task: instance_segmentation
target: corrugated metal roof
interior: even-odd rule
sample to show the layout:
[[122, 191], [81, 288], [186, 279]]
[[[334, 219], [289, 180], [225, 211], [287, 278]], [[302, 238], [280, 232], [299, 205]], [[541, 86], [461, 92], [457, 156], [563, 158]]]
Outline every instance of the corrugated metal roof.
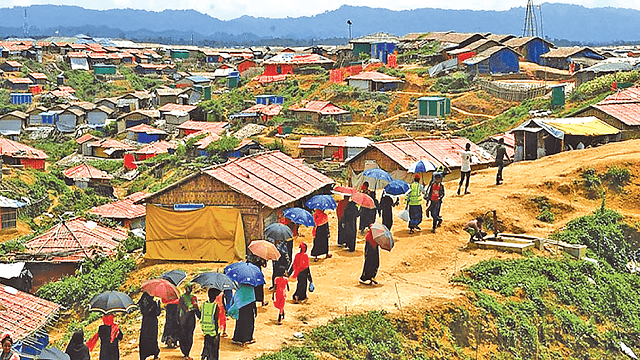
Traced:
[[39, 298], [35, 296], [18, 290], [8, 286], [0, 285], [0, 307], [2, 310], [0, 318], [0, 333], [10, 333], [14, 342], [23, 340], [33, 334], [49, 325], [61, 308], [61, 306], [52, 302]]
[[129, 132], [140, 133], [152, 134], [161, 135], [168, 135], [165, 131], [152, 127], [146, 124], [141, 124], [125, 129]]
[[204, 130], [210, 133], [218, 134], [219, 135], [225, 132], [229, 124], [228, 122], [215, 122], [197, 121], [189, 120], [177, 126], [177, 129], [182, 130]]
[[596, 118], [596, 117], [591, 116], [589, 117], [565, 118], [545, 118], [539, 120], [561, 131], [567, 135], [582, 136], [601, 136], [618, 134], [620, 130], [615, 128]]
[[316, 137], [301, 137], [299, 143], [298, 148], [322, 148], [327, 146], [346, 147], [347, 145], [347, 136], [318, 136]]
[[31, 72], [33, 73], [29, 73], [29, 77], [30, 76], [35, 79], [40, 80], [48, 80], [47, 76], [43, 73], [35, 72]]
[[617, 119], [623, 123], [629, 126], [640, 126], [640, 103], [611, 103], [607, 104], [597, 104], [592, 106]]
[[289, 107], [289, 110], [296, 111], [311, 112], [318, 113], [324, 115], [331, 115], [348, 114], [349, 112], [334, 105], [328, 101], [319, 101], [316, 100], [312, 101], [306, 101], [301, 104], [296, 104]]
[[373, 71], [363, 72], [349, 77], [346, 79], [361, 80], [370, 80], [378, 82], [402, 82], [402, 80], [398, 78], [387, 75], [379, 72]]
[[100, 206], [92, 208], [89, 212], [96, 215], [111, 219], [135, 219], [146, 215], [146, 206], [142, 205], [134, 204], [134, 202], [139, 200], [148, 195], [148, 193], [140, 191], [132, 194], [121, 200]]
[[6, 80], [14, 84], [32, 84], [33, 82], [31, 79], [27, 78], [16, 78], [10, 77]]
[[173, 111], [190, 112], [198, 108], [196, 107], [198, 106], [186, 105], [182, 105], [174, 103], [168, 103], [157, 109], [160, 112], [169, 112]]
[[89, 133], [83, 134], [80, 138], [76, 139], [76, 143], [81, 144], [85, 143], [85, 142], [97, 139], [98, 138]]
[[399, 37], [388, 33], [382, 32], [377, 32], [377, 33], [361, 36], [361, 37], [349, 40], [350, 43], [399, 43]]
[[67, 169], [62, 173], [68, 178], [76, 180], [77, 179], [91, 179], [108, 180], [114, 178], [109, 174], [85, 163], [81, 163], [71, 168]]
[[268, 207], [274, 209], [284, 206], [302, 198], [327, 185], [335, 183], [332, 179], [305, 165], [301, 159], [294, 159], [278, 151], [272, 151], [234, 160], [209, 170], [203, 172], [228, 185], [235, 191], [246, 195]]
[[590, 48], [586, 47], [574, 46], [572, 47], [559, 47], [554, 49], [550, 49], [550, 51], [546, 53], [541, 55], [541, 57], [548, 58], [559, 58], [570, 57], [583, 51], [588, 50], [593, 52], [598, 55], [599, 53]]
[[0, 154], [3, 156], [7, 156], [15, 158], [36, 159], [41, 159], [43, 160], [48, 158], [48, 155], [44, 151], [33, 148], [18, 142], [7, 139], [2, 137], [0, 140]]
[[640, 87], [631, 87], [624, 90], [616, 92], [616, 93], [608, 96], [603, 100], [596, 105], [599, 105], [618, 103], [640, 103]]
[[220, 136], [214, 133], [213, 134], [209, 133], [208, 132], [203, 130], [197, 133], [192, 134], [194, 137], [204, 133], [206, 136], [196, 142], [194, 145], [198, 147], [199, 149], [204, 150], [212, 143], [220, 139]]
[[335, 62], [323, 56], [316, 54], [300, 54], [285, 52], [286, 53], [281, 53], [265, 61], [265, 64], [283, 64], [300, 65], [323, 64], [329, 64]]
[[21, 67], [24, 66], [20, 63], [16, 61], [6, 61], [6, 64], [10, 65], [12, 67]]
[[97, 147], [107, 149], [125, 150], [126, 151], [135, 150], [136, 148], [127, 144], [126, 144], [114, 139], [104, 139], [90, 144], [89, 146], [93, 147]]
[[28, 252], [35, 255], [49, 255], [53, 257], [53, 260], [68, 261], [80, 261], [87, 257], [91, 257], [95, 249], [109, 254], [113, 253], [120, 243], [127, 238], [127, 231], [121, 228], [112, 229], [93, 222], [89, 222], [81, 218], [77, 218], [64, 223], [60, 223], [53, 227], [43, 234], [25, 243]]
[[159, 154], [168, 153], [168, 149], [176, 149], [177, 147], [176, 145], [166, 141], [162, 140], [163, 141], [157, 141], [149, 144], [143, 147], [134, 153], [142, 155], [154, 154], [158, 155]]

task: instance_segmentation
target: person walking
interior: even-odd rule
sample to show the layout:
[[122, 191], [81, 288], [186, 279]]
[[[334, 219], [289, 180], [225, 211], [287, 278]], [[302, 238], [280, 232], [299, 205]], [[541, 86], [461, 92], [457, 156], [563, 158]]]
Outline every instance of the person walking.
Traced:
[[445, 195], [445, 190], [444, 186], [441, 181], [442, 179], [442, 174], [436, 173], [434, 176], [434, 181], [428, 188], [426, 193], [426, 197], [429, 202], [429, 205], [427, 209], [427, 213], [431, 216], [433, 220], [433, 224], [432, 233], [436, 233], [436, 228], [441, 225], [443, 220], [440, 215], [442, 200]]
[[297, 238], [299, 235], [298, 231], [299, 229], [299, 224], [296, 223], [289, 219], [284, 217], [285, 216], [281, 213], [280, 212], [279, 222], [289, 227], [291, 230], [293, 234], [293, 238], [287, 239], [286, 243], [288, 255], [291, 260], [293, 256], [294, 238]]
[[496, 176], [496, 185], [501, 185], [503, 181], [503, 177], [502, 175], [505, 164], [504, 160], [506, 157], [506, 162], [511, 160], [506, 152], [506, 148], [504, 144], [504, 138], [500, 138], [498, 142], [499, 144], [496, 153], [496, 165], [498, 169]]
[[338, 202], [336, 210], [336, 214], [338, 223], [337, 230], [338, 234], [337, 235], [337, 246], [345, 246], [344, 237], [344, 223], [342, 220], [345, 208], [350, 201], [350, 195], [344, 195], [343, 199]]
[[462, 162], [461, 171], [461, 175], [458, 189], [457, 190], [457, 195], [460, 195], [461, 188], [464, 182], [465, 186], [464, 194], [469, 194], [469, 186], [471, 171], [471, 162], [473, 154], [470, 150], [471, 150], [471, 143], [466, 143], [465, 150], [460, 153]]
[[278, 324], [281, 324], [285, 316], [284, 308], [286, 303], [286, 296], [289, 289], [288, 282], [289, 282], [287, 277], [283, 275], [276, 278], [275, 283], [276, 288], [273, 294], [273, 298], [274, 306], [279, 310], [278, 319]]
[[368, 228], [370, 224], [373, 224], [376, 220], [377, 211], [378, 203], [375, 191], [369, 189], [369, 183], [366, 181], [362, 183], [360, 191], [361, 192], [371, 197], [374, 202], [374, 208], [370, 209], [362, 206], [360, 208], [360, 217], [359, 230], [362, 236]]
[[410, 234], [414, 234], [414, 230], [421, 230], [419, 225], [422, 221], [422, 204], [424, 189], [420, 182], [420, 175], [414, 175], [414, 181], [411, 183], [409, 193], [405, 199], [409, 213], [409, 221], [408, 225]]
[[232, 343], [238, 345], [244, 345], [254, 343], [255, 341], [253, 337], [255, 325], [255, 317], [257, 316], [257, 312], [254, 289], [253, 286], [245, 284], [239, 284], [237, 289], [233, 297], [232, 304], [229, 309], [229, 314], [236, 319], [236, 323], [232, 340]]
[[288, 249], [284, 241], [280, 241], [276, 246], [278, 251], [280, 255], [279, 259], [272, 261], [272, 265], [273, 269], [272, 274], [272, 286], [268, 289], [271, 291], [276, 291], [276, 279], [282, 276], [286, 276], [286, 273], [290, 266], [290, 259], [288, 255]]
[[296, 290], [293, 295], [294, 302], [297, 303], [307, 300], [307, 283], [312, 281], [309, 265], [309, 258], [306, 253], [307, 247], [305, 243], [300, 243], [300, 251], [295, 256], [289, 271], [291, 277], [297, 280]]
[[375, 279], [379, 266], [379, 247], [377, 243], [373, 238], [372, 233], [370, 228], [365, 237], [365, 242], [364, 261], [362, 274], [359, 280], [362, 284], [374, 285], [379, 283]]
[[178, 314], [180, 325], [179, 343], [181, 351], [184, 356], [185, 360], [193, 360], [189, 355], [193, 344], [193, 335], [196, 324], [196, 318], [200, 318], [200, 310], [198, 306], [197, 297], [191, 293], [193, 286], [190, 282], [185, 285], [185, 293], [180, 298], [178, 306]]
[[[260, 258], [260, 257], [254, 254], [249, 250], [249, 252], [247, 255], [247, 262], [252, 264], [256, 266], [263, 272], [262, 267], [266, 267], [267, 263], [265, 259]], [[264, 284], [262, 284], [254, 287], [255, 296], [256, 304], [257, 302], [261, 303], [261, 306], [266, 306], [269, 302], [265, 300], [264, 293]]]
[[226, 328], [227, 328], [226, 319], [226, 307], [224, 293], [220, 292], [217, 296], [215, 300], [216, 304], [217, 304], [218, 314], [219, 328], [221, 332], [221, 337], [227, 337]]
[[319, 209], [316, 209], [313, 215], [315, 223], [312, 233], [314, 237], [313, 243], [313, 247], [310, 255], [314, 257], [314, 261], [318, 261], [318, 256], [322, 255], [326, 255], [327, 259], [333, 257], [329, 252], [329, 239], [330, 233], [327, 214], [323, 211]]
[[396, 203], [390, 195], [383, 191], [381, 198], [379, 202], [378, 210], [382, 218], [382, 224], [390, 230], [393, 224], [393, 214], [392, 210], [395, 205], [397, 205], [397, 200]]
[[142, 314], [142, 318], [139, 342], [139, 352], [140, 360], [144, 360], [151, 355], [157, 360], [160, 352], [157, 339], [158, 335], [158, 316], [160, 315], [161, 309], [160, 303], [155, 301], [151, 295], [144, 291], [138, 303], [139, 310]]
[[81, 329], [74, 332], [65, 352], [70, 358], [70, 360], [90, 360], [90, 354], [89, 349], [85, 343], [84, 337], [84, 333], [82, 329]]
[[91, 352], [97, 344], [98, 340], [100, 340], [100, 349], [99, 360], [119, 360], [119, 341], [123, 339], [123, 333], [119, 328], [118, 324], [114, 322], [114, 315], [110, 314], [102, 317], [103, 325], [99, 326], [98, 331], [87, 343], [87, 347]]
[[174, 301], [166, 304], [165, 311], [166, 317], [162, 336], [161, 341], [166, 344], [167, 347], [171, 349], [176, 347], [178, 343], [180, 331], [180, 326], [178, 314], [178, 307], [179, 299]]
[[347, 203], [343, 212], [342, 218], [343, 228], [343, 237], [344, 245], [350, 252], [354, 252], [356, 247], [357, 227], [357, 219], [360, 215], [357, 205], [349, 198], [349, 202]]
[[8, 333], [3, 333], [0, 342], [2, 346], [1, 359], [4, 360], [20, 360], [20, 356], [14, 351], [12, 349], [13, 343], [13, 339], [12, 339], [10, 334]]
[[214, 288], [208, 288], [208, 301], [202, 304], [200, 323], [204, 338], [203, 347], [201, 355], [201, 360], [218, 360], [219, 358], [220, 337], [219, 320], [219, 308], [216, 300], [222, 291]]

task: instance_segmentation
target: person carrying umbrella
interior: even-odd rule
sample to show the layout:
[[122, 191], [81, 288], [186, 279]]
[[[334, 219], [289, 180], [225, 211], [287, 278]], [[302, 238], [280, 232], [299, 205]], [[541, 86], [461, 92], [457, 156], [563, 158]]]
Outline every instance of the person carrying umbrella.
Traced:
[[292, 258], [293, 254], [294, 238], [298, 236], [299, 224], [296, 223], [290, 219], [286, 218], [281, 212], [279, 216], [278, 222], [285, 225], [290, 228], [293, 234], [293, 238], [291, 238], [286, 241], [287, 251], [290, 260]]
[[318, 256], [325, 254], [327, 259], [333, 257], [329, 252], [329, 241], [330, 233], [328, 221], [328, 217], [326, 213], [320, 209], [316, 209], [313, 215], [315, 223], [312, 233], [314, 237], [313, 243], [313, 247], [311, 251], [311, 256], [313, 256], [315, 261], [317, 261]]
[[426, 194], [426, 198], [428, 202], [429, 200], [429, 205], [427, 209], [427, 213], [430, 214], [433, 219], [433, 225], [432, 232], [435, 233], [437, 227], [439, 227], [442, 223], [442, 218], [440, 215], [442, 200], [445, 195], [445, 190], [444, 186], [441, 181], [442, 179], [442, 174], [436, 173], [434, 176], [434, 181], [428, 188]]
[[2, 348], [1, 359], [4, 360], [20, 360], [20, 358], [18, 354], [12, 350], [13, 342], [13, 341], [10, 334], [8, 333], [3, 333], [1, 337], [1, 341]]
[[90, 360], [90, 354], [89, 349], [85, 343], [84, 337], [84, 333], [82, 329], [81, 329], [74, 332], [68, 345], [65, 351], [65, 353], [70, 356], [70, 360]]
[[344, 223], [342, 220], [345, 208], [350, 201], [350, 195], [345, 194], [342, 200], [338, 202], [336, 210], [336, 214], [338, 222], [338, 230], [337, 243], [339, 247], [347, 244], [344, 240]]
[[193, 284], [189, 282], [185, 284], [185, 293], [181, 295], [178, 306], [178, 314], [180, 325], [179, 343], [181, 351], [185, 358], [185, 359], [189, 360], [193, 359], [189, 356], [193, 343], [193, 335], [196, 324], [196, 317], [200, 319], [200, 310], [198, 306], [197, 298], [192, 292]]
[[419, 226], [422, 221], [422, 204], [424, 189], [420, 182], [420, 175], [415, 175], [413, 183], [409, 186], [409, 192], [406, 197], [405, 201], [406, 201], [409, 212], [409, 221], [408, 225], [409, 229], [409, 233], [413, 234], [415, 230], [421, 230]]
[[148, 357], [152, 355], [157, 359], [160, 351], [157, 340], [158, 332], [158, 317], [161, 311], [160, 301], [155, 302], [153, 298], [148, 292], [144, 292], [138, 302], [138, 306], [143, 317], [142, 318], [139, 342], [139, 352], [140, 360], [144, 360]]
[[374, 201], [374, 208], [372, 209], [362, 206], [360, 208], [360, 216], [359, 231], [363, 234], [370, 224], [374, 223], [376, 219], [376, 208], [378, 207], [378, 203], [376, 198], [375, 191], [369, 189], [369, 183], [366, 181], [362, 183], [360, 191], [361, 192], [371, 197]]
[[218, 360], [219, 358], [220, 337], [219, 324], [219, 316], [218, 303], [215, 301], [222, 291], [214, 288], [208, 288], [208, 301], [202, 304], [200, 324], [204, 337], [204, 342], [201, 356], [201, 360]]
[[[254, 254], [249, 250], [247, 257], [247, 262], [257, 266], [262, 273], [262, 268], [267, 266], [266, 260]], [[260, 302], [261, 306], [265, 306], [270, 303], [264, 299], [264, 284], [261, 284], [254, 287], [255, 297], [256, 302]]]
[[378, 243], [374, 240], [371, 228], [369, 228], [365, 237], [365, 245], [364, 258], [363, 271], [359, 281], [363, 284], [373, 285], [378, 283], [375, 279], [379, 266], [379, 250]]
[[98, 332], [90, 339], [87, 341], [87, 345], [90, 351], [97, 345], [97, 341], [100, 340], [100, 351], [99, 360], [119, 360], [119, 341], [123, 339], [123, 333], [119, 328], [118, 324], [114, 322], [114, 314], [109, 314], [102, 317], [103, 324], [98, 328]]
[[392, 208], [398, 204], [397, 200], [394, 202], [393, 198], [388, 194], [384, 191], [383, 191], [378, 207], [378, 211], [382, 218], [382, 224], [386, 226], [390, 230], [393, 224], [393, 215]]
[[269, 289], [273, 291], [277, 289], [276, 279], [285, 275], [290, 266], [290, 259], [288, 255], [288, 248], [285, 242], [280, 241], [277, 246], [278, 252], [280, 253], [280, 257], [278, 260], [272, 261], [273, 270], [272, 275], [272, 285]]
[[253, 338], [255, 323], [255, 318], [257, 315], [257, 311], [255, 298], [254, 287], [248, 284], [239, 284], [238, 288], [233, 297], [232, 303], [228, 311], [229, 315], [236, 319], [234, 334], [232, 340], [232, 344], [241, 345], [250, 344], [256, 342]]
[[307, 286], [308, 282], [312, 282], [312, 279], [309, 266], [309, 258], [306, 253], [307, 247], [305, 243], [300, 243], [300, 251], [296, 254], [289, 272], [292, 278], [296, 279], [297, 283], [296, 290], [293, 295], [293, 299], [296, 304], [307, 299]]
[[350, 199], [346, 205], [342, 215], [343, 233], [343, 239], [344, 245], [351, 252], [355, 251], [356, 246], [357, 228], [357, 219], [360, 215], [357, 205]]

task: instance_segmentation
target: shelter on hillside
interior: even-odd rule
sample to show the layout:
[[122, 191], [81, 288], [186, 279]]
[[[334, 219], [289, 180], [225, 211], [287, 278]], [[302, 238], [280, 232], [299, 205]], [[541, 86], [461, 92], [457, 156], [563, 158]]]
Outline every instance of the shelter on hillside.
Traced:
[[90, 187], [96, 189], [96, 192], [106, 196], [113, 196], [113, 189], [109, 183], [113, 176], [105, 172], [85, 163], [81, 163], [73, 167], [63, 171], [63, 173], [66, 178], [65, 182], [69, 185], [73, 185], [83, 189]]
[[18, 210], [26, 205], [25, 203], [17, 200], [7, 198], [3, 196], [0, 196], [0, 231], [15, 229], [16, 227], [18, 212]]
[[16, 77], [8, 77], [5, 81], [5, 85], [4, 83], [5, 88], [14, 91], [21, 91], [25, 92], [29, 91], [29, 87], [33, 84], [32, 80], [28, 78]]
[[531, 160], [558, 153], [564, 150], [577, 149], [580, 142], [586, 147], [595, 146], [620, 139], [620, 130], [617, 129], [594, 117], [579, 117], [575, 118], [538, 118], [530, 119], [511, 131], [515, 137], [516, 144], [514, 161]]
[[333, 65], [334, 61], [331, 60], [323, 56], [316, 54], [300, 54], [289, 52], [283, 52], [269, 59], [264, 62], [265, 69], [262, 75], [265, 76], [269, 76], [289, 74], [293, 74], [299, 72], [301, 68], [319, 66], [329, 70]]
[[160, 119], [160, 112], [157, 110], [134, 110], [117, 118], [117, 128], [119, 134], [125, 132], [127, 128], [129, 128], [141, 124], [145, 124], [149, 125], [155, 121]]
[[217, 122], [195, 121], [187, 121], [176, 127], [179, 131], [179, 136], [184, 136], [192, 134], [201, 131], [206, 131], [211, 134], [222, 135], [227, 131], [230, 126], [229, 122]]
[[306, 159], [311, 159], [318, 160], [328, 158], [339, 161], [343, 161], [356, 155], [365, 149], [372, 141], [366, 138], [360, 137], [338, 136], [320, 136], [316, 137], [301, 137], [298, 147], [300, 152], [300, 156]]
[[602, 60], [604, 60], [604, 56], [591, 48], [575, 46], [573, 47], [560, 47], [552, 49], [548, 52], [541, 55], [541, 65], [564, 70], [570, 70], [570, 63], [578, 64], [578, 68], [574, 66], [574, 70], [579, 70], [579, 67], [587, 67], [593, 65]]
[[401, 79], [378, 72], [374, 71], [367, 71], [348, 77], [347, 80], [349, 85], [359, 89], [359, 90], [372, 92], [381, 91], [389, 91], [396, 90], [399, 85], [403, 83]]
[[537, 64], [541, 64], [541, 55], [546, 53], [555, 46], [552, 43], [537, 36], [532, 37], [516, 37], [503, 42], [503, 44], [512, 48], [522, 55], [522, 59], [526, 61], [532, 62]]
[[87, 144], [92, 150], [92, 156], [104, 158], [119, 159], [123, 158], [125, 152], [130, 151], [136, 150], [135, 147], [114, 139], [103, 139]]
[[[148, 258], [179, 259], [200, 259], [200, 247], [207, 244], [199, 244], [190, 252], [181, 250], [181, 246], [191, 248], [191, 240], [186, 240], [189, 227], [201, 213], [190, 214], [183, 222], [173, 219], [168, 222], [180, 227], [184, 233], [177, 233], [173, 240], [164, 243], [159, 239], [152, 236], [158, 223], [154, 222], [152, 210], [164, 208], [178, 209], [186, 207], [202, 207], [207, 211], [212, 211], [212, 216], [219, 212], [228, 221], [237, 219], [235, 214], [242, 215], [237, 228], [243, 228], [242, 240], [248, 244], [251, 240], [262, 239], [264, 228], [277, 220], [277, 211], [292, 206], [302, 206], [307, 198], [319, 192], [328, 191], [334, 180], [305, 165], [302, 159], [294, 159], [278, 151], [271, 151], [243, 157], [193, 174], [139, 201], [147, 203], [147, 254]], [[223, 259], [244, 255], [244, 245], [235, 244], [237, 253], [231, 252], [235, 240], [228, 239], [228, 251]], [[193, 238], [201, 238], [212, 229], [198, 227], [202, 233]], [[215, 240], [218, 236], [209, 236]], [[170, 214], [166, 212], [157, 215]]]
[[70, 133], [75, 131], [76, 126], [82, 122], [85, 113], [82, 109], [76, 108], [67, 108], [58, 113], [58, 120], [56, 124], [57, 129], [61, 132]]
[[515, 154], [515, 148], [516, 144], [515, 139], [515, 134], [508, 132], [510, 133], [503, 133], [492, 136], [478, 143], [478, 146], [482, 147], [485, 150], [495, 158], [497, 154], [497, 149], [499, 145], [499, 140], [503, 139], [507, 155], [508, 155], [510, 159], [513, 159]]
[[127, 129], [127, 139], [133, 141], [141, 143], [149, 143], [161, 140], [165, 140], [168, 135], [165, 131], [155, 128], [145, 124], [140, 124], [133, 127]]
[[48, 326], [52, 326], [57, 319], [62, 306], [6, 285], [0, 285], [0, 328], [0, 333], [10, 333], [13, 341], [13, 349], [30, 358], [38, 356], [49, 344]]
[[357, 59], [360, 53], [368, 54], [372, 59], [377, 59], [386, 64], [387, 62], [388, 55], [393, 54], [396, 49], [396, 45], [400, 42], [398, 37], [394, 35], [382, 32], [377, 32], [379, 33], [372, 34], [349, 40], [349, 41], [353, 46], [353, 54]]
[[135, 151], [136, 158], [139, 162], [156, 156], [161, 154], [170, 153], [177, 148], [177, 145], [166, 141], [156, 141], [158, 142], [153, 142]]
[[119, 200], [103, 205], [95, 207], [89, 210], [90, 213], [108, 219], [118, 222], [118, 224], [128, 230], [137, 229], [145, 229], [146, 206], [134, 203], [149, 194], [141, 191], [129, 195], [123, 199]]
[[498, 74], [519, 73], [519, 59], [520, 55], [514, 50], [505, 46], [494, 46], [482, 52], [463, 62], [463, 63], [467, 68], [467, 72], [473, 75], [482, 74]]
[[575, 73], [576, 83], [576, 87], [586, 82], [601, 76], [614, 73], [631, 71], [636, 70], [640, 70], [640, 59], [636, 58], [608, 58], [596, 64], [580, 70]]
[[41, 170], [45, 170], [45, 160], [48, 159], [48, 155], [44, 151], [36, 149], [15, 141], [0, 137], [0, 152], [4, 164], [15, 165], [22, 165], [26, 168], [29, 168]]
[[80, 153], [85, 156], [93, 156], [92, 149], [89, 145], [99, 139], [91, 134], [87, 133], [76, 139], [76, 143], [80, 145]]
[[420, 160], [427, 161], [438, 167], [442, 166], [448, 168], [451, 172], [446, 179], [456, 178], [460, 176], [461, 160], [460, 152], [464, 150], [467, 143], [471, 143], [471, 150], [474, 155], [471, 164], [472, 171], [483, 169], [494, 163], [495, 159], [486, 151], [465, 138], [457, 137], [448, 139], [406, 139], [375, 142], [371, 144], [364, 150], [346, 162], [350, 177], [351, 184], [357, 186], [363, 181], [361, 172], [371, 168], [380, 168], [390, 173], [394, 179], [399, 179], [412, 181], [412, 175], [407, 172], [410, 166]]
[[266, 105], [262, 104], [256, 104], [238, 113], [229, 116], [230, 119], [242, 119], [244, 122], [261, 123], [263, 124], [275, 116], [279, 115], [284, 107], [280, 104], [270, 104]]
[[97, 127], [106, 125], [107, 120], [114, 112], [114, 110], [104, 105], [100, 105], [91, 110], [87, 112], [87, 122], [90, 126]]
[[18, 110], [15, 110], [0, 116], [0, 134], [7, 136], [17, 136], [21, 134], [23, 129], [27, 127], [27, 124], [29, 119], [29, 115], [25, 113]]
[[598, 103], [576, 113], [577, 116], [594, 116], [612, 126], [620, 130], [622, 139], [640, 138], [640, 87], [632, 87], [610, 95]]
[[320, 101], [315, 100], [311, 101], [303, 101], [302, 103], [293, 105], [288, 108], [289, 111], [293, 112], [298, 120], [304, 122], [317, 124], [322, 121], [328, 120], [332, 120], [339, 123], [350, 121], [351, 117], [349, 111], [340, 108], [328, 101]]

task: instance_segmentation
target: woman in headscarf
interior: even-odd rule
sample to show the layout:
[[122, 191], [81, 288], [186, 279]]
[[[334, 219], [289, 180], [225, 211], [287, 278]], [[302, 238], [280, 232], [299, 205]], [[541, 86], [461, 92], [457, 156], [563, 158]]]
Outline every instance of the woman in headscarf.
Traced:
[[226, 321], [226, 303], [224, 293], [220, 292], [217, 296], [215, 300], [218, 310], [218, 314], [219, 328], [221, 332], [221, 337], [225, 337], [227, 336], [226, 329], [227, 326]]
[[278, 324], [281, 324], [285, 316], [284, 308], [286, 303], [286, 296], [289, 289], [288, 282], [288, 278], [282, 275], [275, 279], [275, 287], [276, 285], [275, 291], [273, 294], [274, 305], [279, 311], [278, 320]]
[[13, 342], [13, 341], [9, 333], [4, 333], [1, 337], [1, 342], [2, 348], [1, 359], [4, 360], [20, 360], [20, 358], [18, 354], [12, 350]]
[[356, 204], [349, 199], [349, 200], [344, 209], [342, 216], [342, 220], [343, 226], [342, 233], [344, 244], [348, 249], [351, 252], [355, 251], [356, 244], [357, 230], [357, 219], [359, 215], [359, 211]]
[[327, 259], [332, 256], [329, 252], [329, 239], [330, 233], [327, 214], [320, 209], [316, 209], [313, 215], [315, 225], [313, 229], [312, 234], [314, 236], [313, 247], [311, 251], [311, 256], [313, 256], [315, 261], [319, 256], [325, 254]]
[[148, 357], [152, 355], [157, 359], [160, 351], [158, 345], [157, 337], [158, 335], [158, 316], [160, 315], [161, 309], [160, 303], [155, 301], [151, 295], [144, 291], [138, 303], [139, 310], [142, 314], [142, 318], [139, 342], [139, 352], [140, 360], [144, 360]]
[[288, 249], [284, 241], [282, 241], [277, 244], [277, 248], [280, 255], [279, 259], [275, 261], [272, 261], [273, 270], [272, 277], [272, 287], [269, 289], [273, 291], [276, 289], [276, 285], [275, 281], [278, 277], [285, 276], [287, 271], [290, 266], [290, 258], [288, 255]]
[[375, 223], [376, 219], [378, 203], [376, 196], [375, 191], [369, 189], [369, 183], [366, 181], [362, 183], [360, 191], [361, 192], [371, 197], [374, 202], [375, 207], [372, 209], [367, 208], [363, 206], [360, 209], [360, 218], [359, 229], [362, 234], [368, 229], [369, 225]]
[[[262, 273], [262, 268], [267, 266], [267, 261], [252, 253], [249, 249], [248, 251], [247, 256], [247, 262], [257, 266]], [[260, 302], [262, 307], [268, 305], [268, 301], [265, 300], [264, 295], [264, 283], [254, 287], [255, 296], [256, 302]]]
[[202, 306], [201, 317], [200, 323], [204, 338], [203, 348], [201, 356], [201, 360], [219, 360], [220, 335], [218, 302], [216, 300], [221, 291], [212, 287], [208, 291], [208, 302], [204, 302]]
[[162, 336], [161, 341], [166, 344], [168, 348], [175, 348], [178, 343], [180, 331], [180, 326], [178, 314], [178, 307], [179, 299], [172, 302], [166, 304], [165, 311], [166, 315], [164, 328]]
[[193, 335], [196, 324], [196, 317], [200, 319], [200, 312], [197, 301], [197, 297], [191, 293], [193, 285], [190, 282], [185, 285], [185, 293], [180, 297], [180, 301], [178, 307], [178, 312], [180, 324], [180, 328], [179, 343], [181, 351], [185, 358], [185, 359], [189, 360], [193, 359], [189, 356], [193, 343]]
[[368, 285], [378, 284], [375, 279], [379, 266], [379, 248], [377, 242], [373, 238], [372, 233], [370, 228], [365, 237], [365, 250], [364, 255], [365, 259], [362, 274], [360, 278], [360, 282], [364, 284], [370, 284]]
[[103, 323], [98, 329], [98, 332], [86, 343], [90, 351], [94, 348], [98, 340], [100, 340], [100, 351], [99, 360], [119, 360], [119, 341], [123, 339], [123, 333], [119, 328], [118, 324], [114, 322], [114, 315], [110, 314], [102, 317]]
[[82, 329], [81, 329], [74, 332], [65, 352], [70, 358], [70, 360], [90, 360], [90, 354], [89, 349], [85, 343], [84, 338], [84, 333]]
[[298, 229], [299, 231], [299, 224], [296, 223], [289, 219], [284, 217], [284, 215], [280, 214], [279, 221], [281, 223], [287, 226], [291, 229], [293, 234], [293, 238], [287, 239], [286, 243], [287, 251], [289, 258], [290, 259], [291, 259], [293, 255], [294, 239], [295, 238], [299, 236]]
[[394, 203], [393, 199], [390, 195], [383, 191], [379, 205], [378, 209], [381, 215], [382, 219], [382, 224], [387, 227], [390, 231], [393, 224], [393, 216], [392, 209], [398, 202]]
[[307, 300], [307, 294], [306, 294], [308, 282], [312, 281], [309, 265], [309, 258], [306, 253], [307, 247], [305, 243], [300, 243], [300, 252], [296, 254], [289, 273], [291, 273], [291, 277], [297, 280], [296, 290], [293, 295], [293, 299], [295, 303]]
[[239, 284], [228, 312], [230, 316], [234, 317], [236, 320], [235, 328], [232, 340], [232, 344], [241, 345], [249, 344], [256, 342], [253, 338], [255, 323], [255, 317], [257, 316], [257, 312], [254, 289], [253, 286], [245, 284]]

